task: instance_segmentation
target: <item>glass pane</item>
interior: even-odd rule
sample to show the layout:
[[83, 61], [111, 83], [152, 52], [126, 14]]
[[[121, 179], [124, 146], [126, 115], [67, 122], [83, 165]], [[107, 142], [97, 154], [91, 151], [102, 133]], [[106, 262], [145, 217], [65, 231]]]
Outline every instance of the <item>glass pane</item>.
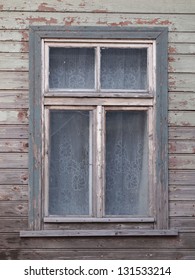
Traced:
[[95, 55], [95, 52], [93, 48], [50, 48], [49, 57], [49, 86], [52, 90], [53, 88], [76, 89], [94, 89], [94, 75], [95, 63], [94, 59]]
[[109, 48], [101, 49], [101, 89], [124, 89], [147, 90], [147, 48], [139, 49], [129, 49]]
[[90, 111], [63, 111], [50, 111], [50, 143], [49, 190], [49, 214], [58, 215], [89, 215], [89, 121]]
[[106, 189], [105, 193], [106, 197], [105, 206], [105, 215], [146, 215], [148, 211], [148, 148], [147, 125], [147, 119], [146, 112], [140, 111], [111, 111], [106, 113]]

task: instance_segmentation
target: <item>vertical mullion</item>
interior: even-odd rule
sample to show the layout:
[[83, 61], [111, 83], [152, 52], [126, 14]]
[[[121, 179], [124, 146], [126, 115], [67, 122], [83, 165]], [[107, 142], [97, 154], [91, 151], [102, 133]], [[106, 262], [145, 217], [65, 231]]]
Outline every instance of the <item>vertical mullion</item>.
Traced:
[[92, 216], [94, 211], [93, 210], [93, 111], [90, 111], [89, 116], [89, 215]]
[[96, 61], [95, 59], [96, 63], [96, 69], [95, 73], [96, 77], [95, 76], [96, 85], [95, 85], [97, 92], [100, 92], [100, 86], [101, 88], [100, 81], [100, 48], [98, 45], [96, 48]]
[[43, 216], [48, 216], [49, 214], [49, 210], [48, 212], [49, 206], [49, 147], [50, 143], [49, 138], [49, 127], [50, 117], [49, 110], [47, 109], [45, 109], [44, 122], [44, 143], [43, 148], [44, 146], [44, 190], [43, 188], [44, 195], [43, 193], [44, 201], [44, 211]]
[[149, 216], [153, 216], [156, 215], [155, 211], [155, 207], [154, 203], [155, 199], [154, 180], [154, 158], [155, 150], [154, 139], [153, 114], [153, 109], [154, 108], [150, 107], [148, 109], [148, 160], [149, 164], [148, 168], [149, 168], [148, 172], [149, 178], [148, 182], [149, 186], [148, 185], [149, 189]]
[[102, 148], [103, 144], [102, 138], [103, 132], [103, 124], [102, 120], [103, 116], [103, 107], [101, 106], [97, 106], [97, 112], [96, 116], [97, 120], [97, 129], [96, 148], [96, 153], [97, 151], [96, 160], [96, 167], [97, 165], [96, 172], [96, 207], [97, 211], [96, 214], [98, 218], [101, 218], [103, 215], [103, 168], [102, 164], [103, 156], [103, 152]]

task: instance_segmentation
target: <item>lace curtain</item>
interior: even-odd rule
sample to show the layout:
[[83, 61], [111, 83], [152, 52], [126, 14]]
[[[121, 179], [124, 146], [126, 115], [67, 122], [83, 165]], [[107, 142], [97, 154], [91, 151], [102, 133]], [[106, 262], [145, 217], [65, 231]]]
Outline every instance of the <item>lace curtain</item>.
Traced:
[[58, 215], [85, 215], [89, 214], [89, 111], [52, 111], [50, 114], [50, 168], [49, 175], [50, 173], [49, 182], [49, 214]]
[[[101, 48], [101, 56], [100, 77], [101, 89], [129, 89], [142, 90], [147, 89], [147, 49], [138, 49], [106, 48]], [[49, 85], [51, 89], [57, 88], [58, 89], [95, 89], [95, 48], [50, 48], [49, 73], [50, 71], [49, 80]]]
[[106, 191], [105, 195], [106, 195], [105, 207], [107, 215], [139, 215], [147, 213], [148, 201], [147, 192], [148, 194], [148, 177], [147, 166], [148, 162], [147, 131], [146, 112], [118, 111], [112, 111], [106, 113]]

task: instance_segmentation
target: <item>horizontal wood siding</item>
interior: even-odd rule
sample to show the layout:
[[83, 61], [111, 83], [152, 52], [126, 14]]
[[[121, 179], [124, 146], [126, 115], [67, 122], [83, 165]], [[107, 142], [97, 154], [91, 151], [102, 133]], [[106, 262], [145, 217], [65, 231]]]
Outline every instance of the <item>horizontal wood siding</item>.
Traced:
[[[7, 0], [0, 4], [0, 109], [0, 259], [195, 259], [195, 121], [195, 1], [175, 0], [154, 0], [142, 1], [124, 0], [92, 1], [88, 0], [84, 1], [79, 0], [69, 1], [49, 0], [45, 1], [37, 0], [31, 2], [23, 0], [17, 1]], [[138, 237], [58, 238], [19, 238], [19, 231], [27, 229], [28, 225], [28, 134], [29, 115], [28, 111], [29, 93], [29, 25], [104, 26], [152, 26], [163, 26], [168, 27], [168, 53], [169, 57], [168, 66], [169, 113], [169, 228], [181, 230], [178, 237]], [[143, 228], [150, 228], [150, 224], [144, 224]], [[131, 227], [136, 229], [137, 225], [133, 223]], [[44, 227], [50, 229], [50, 225]]]

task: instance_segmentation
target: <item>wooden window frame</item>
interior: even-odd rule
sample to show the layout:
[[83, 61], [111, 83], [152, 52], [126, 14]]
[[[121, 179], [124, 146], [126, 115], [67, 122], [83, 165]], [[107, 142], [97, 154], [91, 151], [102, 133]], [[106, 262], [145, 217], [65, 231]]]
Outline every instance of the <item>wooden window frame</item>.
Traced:
[[[35, 236], [100, 236], [127, 235], [131, 236], [144, 235], [176, 235], [177, 231], [169, 229], [168, 186], [168, 151], [167, 147], [168, 135], [167, 110], [168, 112], [167, 97], [168, 86], [167, 83], [167, 42], [168, 32], [167, 28], [135, 28], [85, 27], [72, 27], [30, 26], [30, 92], [29, 96], [30, 102], [30, 111], [29, 130], [30, 132], [29, 143], [30, 148], [29, 153], [29, 229], [26, 231], [22, 231], [20, 235], [24, 237]], [[56, 106], [59, 108], [65, 108], [65, 106], [77, 106], [86, 106], [90, 108], [95, 105], [100, 111], [103, 106], [117, 106], [133, 109], [138, 108], [142, 110], [153, 110], [153, 117], [154, 127], [149, 131], [153, 131], [154, 145], [153, 164], [152, 170], [154, 179], [152, 195], [153, 205], [155, 217], [133, 217], [128, 219], [124, 218], [95, 218], [81, 219], [77, 218], [73, 219], [54, 218], [44, 217], [45, 175], [45, 160], [47, 141], [42, 137], [45, 125], [45, 108], [49, 109]], [[45, 64], [45, 52], [48, 56], [46, 44], [52, 45], [70, 42], [72, 44], [81, 42], [85, 43], [85, 39], [92, 44], [103, 41], [109, 44], [115, 41], [121, 44], [132, 43], [147, 44], [152, 42], [154, 50], [152, 58], [156, 62], [148, 67], [154, 74], [151, 75], [153, 81], [149, 81], [149, 94], [141, 93], [129, 95], [129, 92], [120, 94], [116, 91], [110, 97], [110, 92], [105, 91], [99, 95], [91, 96], [91, 93], [60, 92], [53, 92], [48, 90], [48, 81], [44, 78], [48, 72], [48, 63]], [[153, 223], [153, 227], [148, 229], [136, 228], [120, 230], [114, 227], [105, 230], [101, 228], [101, 224], [111, 222], [112, 224], [123, 223], [127, 224]], [[79, 229], [60, 229], [56, 224], [65, 222], [72, 223], [84, 223], [84, 226]], [[92, 223], [100, 223], [98, 230], [85, 228], [85, 223]], [[43, 226], [48, 223], [50, 225], [49, 229]], [[150, 147], [153, 143], [150, 141]], [[153, 89], [150, 84], [154, 85]], [[99, 148], [101, 150], [101, 142]], [[53, 229], [51, 225], [55, 225]]]

